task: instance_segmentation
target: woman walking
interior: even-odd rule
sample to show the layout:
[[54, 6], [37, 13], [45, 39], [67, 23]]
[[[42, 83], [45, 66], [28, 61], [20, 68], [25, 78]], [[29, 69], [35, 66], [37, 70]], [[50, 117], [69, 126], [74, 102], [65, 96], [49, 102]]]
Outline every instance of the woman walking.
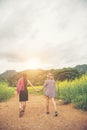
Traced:
[[19, 96], [19, 117], [20, 117], [24, 114], [26, 107], [26, 101], [28, 101], [28, 93], [27, 84], [30, 84], [33, 89], [35, 90], [33, 86], [29, 80], [27, 80], [27, 75], [26, 74], [22, 74], [24, 75], [18, 80], [17, 87], [17, 93]]
[[49, 114], [50, 113], [49, 110], [49, 101], [51, 98], [54, 108], [54, 116], [57, 116], [58, 114], [55, 100], [56, 94], [56, 87], [54, 78], [52, 74], [50, 72], [47, 76], [47, 79], [44, 84], [41, 90], [45, 89], [46, 103], [46, 110], [47, 112], [45, 113]]

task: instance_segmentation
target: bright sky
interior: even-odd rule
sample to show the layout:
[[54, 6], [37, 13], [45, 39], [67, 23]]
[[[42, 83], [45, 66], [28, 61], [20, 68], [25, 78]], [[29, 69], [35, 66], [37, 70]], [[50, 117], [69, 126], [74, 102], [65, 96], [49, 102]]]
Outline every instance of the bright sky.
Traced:
[[55, 68], [72, 67], [79, 64], [87, 64], [87, 0], [0, 0], [0, 73], [1, 73], [7, 70], [12, 69], [19, 71], [32, 68], [33, 69], [41, 68], [46, 69]]

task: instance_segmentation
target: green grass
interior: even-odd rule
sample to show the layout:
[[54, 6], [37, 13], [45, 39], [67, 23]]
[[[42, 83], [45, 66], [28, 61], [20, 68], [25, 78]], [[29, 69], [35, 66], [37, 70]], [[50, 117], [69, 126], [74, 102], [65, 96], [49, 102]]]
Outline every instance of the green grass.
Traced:
[[81, 79], [76, 79], [72, 81], [68, 81], [58, 82], [57, 80], [57, 98], [60, 99], [64, 100], [66, 103], [74, 103], [77, 108], [81, 108], [82, 109], [87, 110], [87, 75], [85, 75], [80, 78]]
[[[29, 94], [32, 94], [41, 95], [45, 92], [42, 91], [38, 92], [34, 91], [34, 89], [32, 87], [28, 87]], [[41, 86], [34, 86], [35, 90], [39, 90], [43, 87]]]
[[7, 83], [2, 82], [4, 83], [0, 83], [0, 102], [7, 100], [13, 96], [15, 91], [14, 88], [10, 87], [8, 87]]

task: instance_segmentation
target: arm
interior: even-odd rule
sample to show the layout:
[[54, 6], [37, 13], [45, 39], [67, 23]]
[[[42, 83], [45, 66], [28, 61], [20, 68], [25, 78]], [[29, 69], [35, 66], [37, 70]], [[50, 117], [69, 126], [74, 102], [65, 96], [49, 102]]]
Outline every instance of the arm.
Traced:
[[45, 89], [47, 85], [47, 81], [44, 82], [46, 83], [44, 83], [42, 88], [40, 90], [36, 90], [39, 92]]
[[43, 86], [40, 90], [40, 91], [44, 90], [45, 86]]
[[40, 89], [35, 91], [39, 92], [42, 91], [45, 87], [44, 86]]
[[28, 84], [30, 84], [33, 89], [35, 90], [34, 86], [32, 84], [29, 80], [27, 80]]
[[18, 88], [16, 88], [16, 93], [18, 96], [19, 93]]

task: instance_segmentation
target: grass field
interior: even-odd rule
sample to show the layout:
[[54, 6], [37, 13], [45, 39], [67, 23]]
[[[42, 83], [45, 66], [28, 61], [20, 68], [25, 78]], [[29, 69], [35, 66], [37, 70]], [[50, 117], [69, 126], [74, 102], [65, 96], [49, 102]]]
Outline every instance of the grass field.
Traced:
[[[32, 87], [28, 87], [28, 90], [30, 94], [43, 94], [44, 93], [44, 91], [37, 92], [37, 90], [40, 90], [42, 88], [42, 86], [34, 86], [35, 90]], [[36, 90], [36, 91], [35, 90]]]

